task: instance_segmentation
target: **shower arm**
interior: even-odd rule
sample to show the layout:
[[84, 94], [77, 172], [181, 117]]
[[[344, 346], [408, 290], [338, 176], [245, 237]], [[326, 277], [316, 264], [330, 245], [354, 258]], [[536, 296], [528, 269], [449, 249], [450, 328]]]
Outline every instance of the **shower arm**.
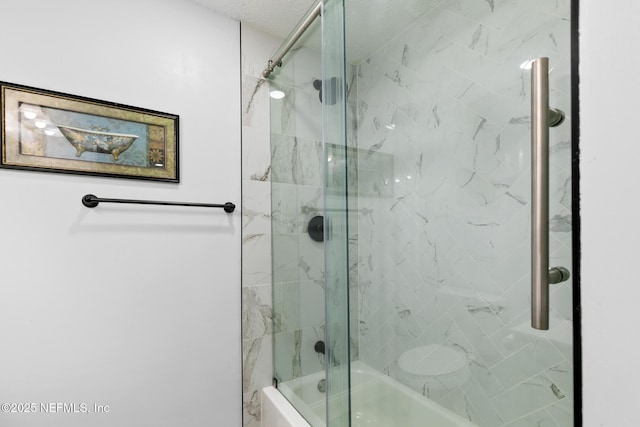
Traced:
[[311, 10], [307, 16], [302, 20], [298, 26], [290, 35], [281, 46], [277, 53], [268, 61], [268, 65], [262, 73], [263, 78], [268, 78], [275, 68], [282, 65], [282, 59], [289, 51], [308, 28], [321, 13], [322, 7], [322, 0], [320, 0]]
[[566, 281], [571, 275], [565, 267], [557, 267], [549, 268], [549, 127], [557, 126], [564, 120], [564, 114], [559, 110], [549, 108], [548, 58], [542, 57], [533, 61], [531, 69], [532, 93], [532, 105], [531, 128], [532, 152], [531, 209], [532, 216], [531, 227], [531, 324], [533, 328], [541, 330], [549, 330], [549, 285]]

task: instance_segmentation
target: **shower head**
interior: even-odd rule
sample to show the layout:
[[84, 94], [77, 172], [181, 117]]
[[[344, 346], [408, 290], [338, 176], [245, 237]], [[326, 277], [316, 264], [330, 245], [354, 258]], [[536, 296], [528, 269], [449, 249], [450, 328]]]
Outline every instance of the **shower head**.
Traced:
[[[331, 78], [323, 81], [316, 79], [313, 80], [313, 88], [319, 91], [319, 99], [321, 103], [325, 103], [327, 105], [335, 105], [338, 100], [339, 92], [339, 84], [341, 84], [341, 79], [334, 77]], [[324, 85], [324, 91], [322, 90]]]

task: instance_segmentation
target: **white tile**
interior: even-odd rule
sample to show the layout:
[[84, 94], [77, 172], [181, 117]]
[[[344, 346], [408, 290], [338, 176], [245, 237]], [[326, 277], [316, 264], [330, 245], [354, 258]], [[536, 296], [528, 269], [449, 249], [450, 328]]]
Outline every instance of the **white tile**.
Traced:
[[424, 330], [425, 329], [430, 328], [432, 324], [438, 321], [454, 304], [458, 303], [459, 299], [455, 295], [444, 292], [439, 292], [434, 298], [433, 300], [423, 305], [416, 315], [416, 319]]
[[260, 399], [260, 390], [252, 390], [243, 394], [243, 417], [242, 415], [243, 423], [243, 427], [262, 427], [261, 420], [261, 415], [262, 409]]
[[503, 28], [510, 20], [518, 9], [518, 3], [513, 1], [501, 1], [503, 0], [494, 1], [459, 0], [455, 2], [449, 2], [448, 6], [450, 10], [454, 11], [463, 15], [475, 21], [483, 23], [499, 30]]
[[264, 80], [246, 75], [242, 75], [242, 106], [243, 110], [242, 121], [242, 125], [262, 130], [269, 133], [270, 125], [270, 115], [269, 108], [270, 104], [269, 91], [269, 83]]
[[564, 321], [560, 319], [550, 318], [558, 323], [550, 322], [550, 328], [546, 335], [550, 341], [564, 356], [565, 360], [569, 361], [573, 360], [573, 321]]
[[573, 391], [574, 383], [574, 373], [573, 364], [568, 361], [564, 361], [550, 368], [546, 372], [547, 376], [558, 388], [563, 395], [572, 400], [574, 397], [574, 389]]
[[257, 286], [243, 287], [242, 292], [242, 336], [244, 340], [255, 339], [272, 333], [272, 285], [259, 285]]
[[309, 281], [315, 283], [318, 288], [324, 288], [325, 269], [324, 258], [324, 250], [323, 243], [312, 240], [307, 233], [300, 233], [298, 239], [298, 276], [301, 281]]
[[311, 86], [313, 79], [309, 78], [308, 84], [311, 90], [302, 90], [298, 89], [296, 92], [295, 105], [295, 121], [296, 127], [295, 134], [302, 138], [316, 140], [322, 140], [322, 104], [319, 99], [318, 92]]
[[558, 317], [569, 321], [573, 321], [573, 291], [571, 282], [565, 282], [565, 283], [554, 285], [551, 291], [550, 304], [550, 310]]
[[[522, 179], [523, 175], [527, 175], [527, 180], [530, 174], [527, 174], [531, 164], [530, 159], [531, 154], [530, 145], [530, 130], [528, 126], [529, 118], [527, 117], [527, 123], [521, 124], [513, 114], [513, 111], [509, 109], [509, 121], [514, 121], [502, 128], [499, 138], [500, 138], [499, 147], [495, 154], [499, 162], [498, 166], [489, 178], [493, 185], [501, 189], [506, 189], [512, 186], [517, 180]], [[519, 200], [527, 201], [529, 197], [523, 198], [527, 193], [515, 192]]]
[[[555, 168], [550, 168], [549, 184], [550, 194], [550, 216], [557, 215], [562, 208], [567, 211], [571, 211], [572, 192], [571, 183], [571, 171], [567, 168], [553, 167]], [[561, 206], [555, 207], [556, 203]]]
[[299, 345], [300, 339], [299, 329], [298, 331], [291, 331], [274, 333], [274, 339], [273, 343], [274, 349], [274, 377], [281, 381], [285, 381], [302, 376], [300, 357], [300, 349]]
[[497, 410], [493, 406], [486, 392], [477, 382], [473, 377], [464, 386], [464, 391], [470, 403], [475, 407], [482, 422], [478, 423], [479, 425], [492, 426], [499, 426], [503, 424], [503, 420]]
[[271, 148], [272, 152], [271, 169], [273, 182], [291, 184], [318, 186], [322, 185], [323, 156], [322, 143], [318, 141], [291, 136], [276, 134], [272, 134], [272, 141]]
[[251, 392], [270, 385], [272, 381], [272, 340], [270, 335], [250, 340], [243, 340], [243, 392]]
[[255, 128], [248, 126], [243, 126], [242, 131], [242, 176], [243, 180], [252, 180], [256, 181], [269, 182], [271, 177], [270, 170], [271, 149], [270, 148], [270, 134], [263, 129]]
[[501, 223], [507, 224], [513, 221], [519, 214], [521, 221], [524, 214], [530, 210], [531, 185], [530, 176], [526, 173], [530, 170], [527, 167], [520, 172], [524, 172], [508, 187], [502, 187], [502, 185], [496, 185], [496, 178], [495, 174], [488, 179], [494, 182], [494, 186], [500, 189], [500, 194], [488, 208], [489, 212]]
[[448, 403], [447, 407], [476, 425], [481, 425], [482, 419], [478, 412], [474, 406], [463, 391], [459, 389], [457, 389], [447, 395]]
[[271, 90], [278, 90], [282, 91], [287, 95], [281, 99], [270, 98], [267, 94], [266, 96], [269, 102], [269, 108], [267, 111], [268, 116], [261, 119], [264, 120], [269, 120], [270, 131], [272, 135], [276, 134], [292, 136], [296, 135], [295, 109], [296, 91], [293, 87], [273, 82], [269, 83]]
[[[502, 309], [499, 314], [500, 320], [506, 325], [530, 309], [531, 304], [530, 295], [531, 291], [530, 287], [531, 283], [529, 274], [525, 274], [523, 278], [517, 281], [512, 287], [505, 291], [503, 295], [504, 304], [502, 305]], [[521, 251], [517, 251], [517, 255], [524, 255]], [[528, 260], [528, 256], [524, 258]]]
[[531, 338], [517, 333], [514, 329], [519, 326], [528, 324], [531, 318], [530, 307], [527, 307], [526, 310], [514, 318], [501, 329], [491, 335], [491, 339], [502, 352], [506, 356], [513, 354], [525, 346], [531, 343]]
[[569, 426], [574, 425], [573, 402], [567, 399], [563, 399], [562, 401], [547, 408], [547, 411], [553, 418], [560, 427], [565, 426]]
[[271, 198], [270, 193], [271, 187], [269, 183], [259, 181], [243, 180], [242, 207], [242, 219], [243, 235], [262, 234], [271, 234]]
[[274, 334], [275, 356], [275, 373], [280, 380], [284, 381], [302, 376], [311, 374], [323, 370], [324, 364], [324, 355], [315, 352], [314, 347], [315, 343], [320, 340], [324, 340], [324, 333], [322, 327], [317, 327], [278, 333]]
[[446, 314], [432, 324], [423, 334], [420, 338], [421, 341], [426, 344], [437, 344], [446, 342], [446, 341], [449, 336], [449, 329], [453, 326], [453, 321], [449, 315]]
[[301, 299], [301, 293], [300, 284], [297, 282], [274, 283], [273, 288], [273, 311], [274, 333], [291, 332], [302, 328], [301, 321], [301, 314], [303, 303]]
[[[273, 250], [272, 254], [273, 262], [273, 284], [293, 282], [297, 283], [299, 279], [299, 270], [298, 265], [299, 261], [298, 238], [298, 234], [274, 234], [272, 237], [272, 244]], [[269, 268], [271, 271], [271, 264]]]
[[285, 234], [298, 233], [302, 232], [300, 221], [300, 206], [298, 202], [298, 186], [294, 184], [288, 184], [273, 182], [271, 184], [271, 196], [272, 232], [276, 234]]
[[446, 256], [457, 273], [461, 276], [471, 289], [478, 293], [483, 301], [491, 302], [499, 298], [502, 292], [498, 286], [483, 268], [482, 262], [496, 262], [497, 256], [491, 252], [491, 237], [493, 232], [492, 228], [498, 228], [497, 224], [486, 223], [484, 218], [466, 220], [456, 219], [455, 228], [452, 227], [452, 234], [460, 240], [464, 239], [466, 248], [455, 248], [450, 252]]
[[479, 361], [472, 361], [469, 367], [473, 377], [481, 389], [485, 393], [487, 397], [491, 398], [503, 392], [504, 388], [486, 365]]
[[[515, 245], [511, 248], [512, 253], [500, 258], [496, 264], [490, 268], [490, 275], [504, 292], [517, 297], [513, 305], [509, 296], [503, 295], [508, 301], [503, 305], [505, 309], [501, 314], [501, 319], [505, 322], [519, 314], [519, 308], [523, 299], [527, 299], [526, 288], [526, 284], [530, 279], [530, 242], [524, 241], [519, 245]], [[519, 283], [523, 283], [516, 288], [513, 287]]]
[[503, 386], [508, 389], [564, 361], [562, 354], [547, 340], [542, 338], [526, 346], [517, 352], [502, 361], [491, 367], [492, 371]]
[[271, 234], [251, 234], [249, 235], [243, 235], [243, 239], [242, 250], [243, 254], [242, 265], [242, 279], [243, 286], [250, 286], [271, 283]]
[[[502, 360], [502, 354], [490, 339], [487, 334], [474, 319], [473, 311], [474, 307], [456, 305], [448, 312], [452, 317], [466, 338], [471, 344], [479, 356], [486, 364], [490, 366]], [[486, 309], [491, 309], [487, 305]]]
[[510, 423], [506, 424], [506, 426], [511, 427], [563, 427], [556, 422], [547, 411], [546, 409], [542, 409], [530, 414], [525, 416], [514, 421]]
[[[550, 221], [549, 225], [550, 231], [550, 251], [555, 252], [562, 253], [563, 250], [571, 248], [572, 244], [572, 215], [571, 211], [567, 210], [562, 206], [555, 204], [550, 204]], [[570, 264], [570, 257], [563, 261], [560, 265], [564, 264], [565, 267]]]
[[556, 394], [550, 381], [545, 376], [538, 376], [525, 381], [497, 396], [492, 399], [493, 404], [501, 414], [506, 422], [513, 421], [523, 416], [557, 402], [565, 397], [561, 394]]
[[570, 20], [571, 16], [571, 0], [542, 0], [541, 5], [541, 10], [545, 12], [550, 14], [554, 14], [568, 21]]
[[307, 375], [324, 370], [325, 360], [325, 355], [316, 352], [314, 348], [316, 342], [321, 340], [325, 341], [324, 325], [323, 325], [302, 329], [301, 354], [301, 359], [303, 375]]
[[530, 241], [531, 232], [530, 225], [531, 210], [524, 206], [524, 208], [517, 210], [509, 220], [505, 222], [498, 235], [494, 242], [495, 245], [501, 253], [501, 257], [503, 258], [513, 253], [514, 248], [518, 247], [522, 244]]
[[310, 328], [319, 326], [324, 324], [325, 320], [325, 312], [324, 289], [320, 284], [310, 281], [303, 281], [299, 283], [300, 291], [300, 301], [297, 303], [302, 307], [300, 315], [300, 324], [302, 328]]

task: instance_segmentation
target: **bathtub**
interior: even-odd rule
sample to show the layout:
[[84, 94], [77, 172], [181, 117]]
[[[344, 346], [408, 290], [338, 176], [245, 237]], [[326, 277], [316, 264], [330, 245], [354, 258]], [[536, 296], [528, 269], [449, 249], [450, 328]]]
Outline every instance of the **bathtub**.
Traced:
[[[404, 427], [423, 426], [446, 427], [477, 427], [476, 425], [387, 376], [380, 373], [358, 360], [351, 365], [351, 379], [352, 427]], [[262, 427], [326, 427], [325, 418], [326, 412], [325, 394], [318, 391], [317, 384], [324, 376], [324, 372], [317, 373], [279, 384], [279, 390], [269, 387], [262, 390]]]

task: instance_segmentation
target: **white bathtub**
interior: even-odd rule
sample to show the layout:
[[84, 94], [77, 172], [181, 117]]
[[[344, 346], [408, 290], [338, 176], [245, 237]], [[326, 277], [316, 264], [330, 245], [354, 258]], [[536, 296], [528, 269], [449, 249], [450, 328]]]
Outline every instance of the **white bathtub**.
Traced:
[[[476, 425], [421, 395], [400, 383], [358, 361], [351, 365], [351, 383], [352, 427], [412, 427], [416, 426], [451, 427], [477, 427]], [[271, 387], [264, 389], [262, 395], [262, 427], [326, 427], [325, 418], [325, 394], [318, 391], [317, 384], [324, 376], [324, 371], [286, 382], [278, 385], [279, 391]], [[293, 407], [304, 417], [298, 415]]]

